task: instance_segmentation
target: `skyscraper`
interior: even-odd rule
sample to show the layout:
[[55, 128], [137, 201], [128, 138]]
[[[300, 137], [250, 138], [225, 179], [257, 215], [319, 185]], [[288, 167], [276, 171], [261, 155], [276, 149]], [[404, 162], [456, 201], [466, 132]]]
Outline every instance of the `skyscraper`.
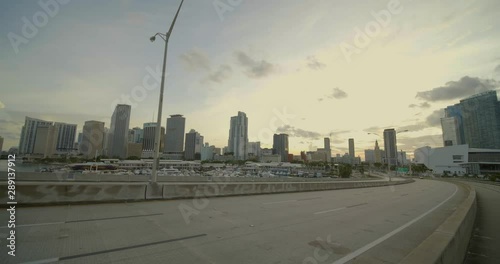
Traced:
[[461, 140], [460, 135], [459, 126], [457, 117], [453, 116], [454, 117], [447, 117], [441, 118], [441, 122], [443, 138], [443, 145], [445, 146], [460, 145]]
[[248, 119], [245, 113], [239, 111], [237, 116], [231, 117], [230, 122], [229, 137], [228, 144], [228, 148], [229, 152], [233, 152], [235, 159], [242, 160], [246, 160], [247, 156], [248, 131]]
[[445, 117], [448, 118], [454, 117], [456, 118], [458, 134], [457, 139], [459, 140], [456, 145], [461, 145], [466, 144], [465, 140], [464, 131], [462, 112], [460, 105], [461, 104], [454, 104], [456, 105], [449, 106], [445, 108]]
[[203, 146], [203, 136], [202, 136], [197, 132], [193, 129], [191, 129], [189, 133], [186, 134], [185, 149], [185, 159], [188, 160], [199, 160], [201, 157], [201, 150]]
[[[141, 131], [143, 132], [142, 145], [142, 157], [146, 158], [150, 158], [154, 157], [155, 136], [156, 136], [157, 123], [155, 122], [148, 122], [150, 123], [145, 123], [143, 124], [143, 128]], [[162, 145], [165, 137], [165, 128], [161, 126], [160, 137], [160, 146]]]
[[167, 120], [165, 140], [164, 147], [164, 153], [174, 153], [178, 154], [183, 152], [184, 145], [185, 125], [186, 120], [181, 114], [177, 114], [175, 115], [171, 115]]
[[[131, 130], [129, 138], [129, 142], [136, 143], [142, 143], [143, 139], [143, 133], [144, 135], [143, 129], [142, 129], [139, 127], [135, 127], [132, 129]], [[163, 141], [163, 138], [162, 139]]]
[[246, 157], [251, 158], [260, 158], [261, 154], [261, 147], [260, 142], [248, 142], [247, 152], [248, 156]]
[[55, 126], [57, 130], [57, 134], [56, 151], [59, 153], [67, 153], [72, 151], [74, 147], [75, 137], [76, 137], [77, 125], [75, 124], [70, 124], [55, 122]]
[[44, 157], [42, 158], [50, 157], [55, 154], [56, 150], [59, 128], [58, 126], [50, 124], [44, 125], [38, 125], [36, 133], [36, 139], [32, 154], [36, 154], [41, 155]]
[[39, 125], [53, 125], [53, 122], [41, 120], [25, 116], [25, 123], [22, 129], [19, 147], [19, 153], [22, 154], [29, 154], [33, 153], [36, 137], [36, 132]]
[[348, 140], [349, 150], [349, 155], [351, 162], [351, 164], [353, 164], [355, 160], [355, 149], [354, 140], [355, 139], [351, 138]]
[[382, 163], [382, 154], [378, 144], [378, 142], [376, 139], [374, 150], [374, 162], [377, 163]]
[[93, 157], [97, 154], [97, 155], [101, 155], [103, 151], [105, 132], [104, 126], [104, 122], [94, 121], [86, 121], [83, 127], [81, 144], [79, 144], [80, 153], [82, 153], [86, 158]]
[[331, 160], [331, 154], [330, 139], [329, 137], [325, 137], [324, 140], [324, 149], [327, 155], [327, 162], [330, 162]]
[[397, 165], [397, 148], [396, 143], [397, 145], [396, 137], [396, 133], [395, 129], [385, 129], [384, 132], [384, 145], [386, 162], [390, 165]]
[[288, 160], [289, 148], [288, 139], [288, 135], [286, 134], [274, 134], [273, 139], [273, 154], [277, 154], [281, 156], [281, 161], [283, 162], [287, 162]]
[[367, 149], [366, 151], [365, 149], [365, 162], [370, 163], [374, 163], [375, 161], [375, 150], [371, 149]]
[[489, 148], [500, 149], [500, 109], [496, 91], [487, 91], [467, 98], [460, 101], [460, 108], [463, 120], [465, 142], [472, 148]]
[[115, 109], [112, 116], [111, 121], [109, 133], [109, 143], [108, 141], [109, 156], [112, 157], [126, 158], [128, 145], [128, 138], [129, 126], [131, 111], [131, 106], [123, 104], [118, 104]]

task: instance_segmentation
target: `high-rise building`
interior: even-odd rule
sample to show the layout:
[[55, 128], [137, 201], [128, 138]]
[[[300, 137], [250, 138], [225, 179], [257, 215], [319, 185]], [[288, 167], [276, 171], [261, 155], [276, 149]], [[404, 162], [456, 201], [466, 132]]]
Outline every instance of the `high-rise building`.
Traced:
[[330, 162], [331, 160], [331, 154], [330, 139], [329, 137], [325, 137], [324, 140], [324, 147], [325, 151], [327, 154], [327, 162]]
[[[139, 127], [133, 127], [129, 132], [129, 142], [136, 143], [142, 143], [143, 139], [143, 133], [144, 135], [143, 129], [142, 129]], [[160, 151], [162, 151], [162, 148], [160, 148]], [[162, 139], [163, 141], [163, 138]]]
[[202, 147], [201, 152], [201, 161], [209, 160], [213, 160], [215, 156], [215, 146], [210, 146], [208, 142]]
[[131, 106], [123, 104], [118, 104], [115, 109], [112, 116], [111, 121], [109, 132], [109, 143], [108, 141], [109, 156], [112, 157], [126, 158], [128, 145], [128, 138], [129, 126], [131, 111]]
[[184, 156], [186, 160], [197, 160], [201, 159], [201, 151], [203, 144], [203, 136], [202, 136], [197, 132], [193, 129], [191, 129], [189, 133], [186, 133], [186, 138], [184, 152]]
[[4, 140], [3, 137], [0, 136], [0, 154], [3, 150], [3, 144]]
[[385, 129], [384, 132], [384, 145], [385, 153], [386, 163], [391, 165], [397, 165], [397, 146], [396, 133], [395, 129]]
[[456, 145], [459, 145], [466, 144], [465, 140], [464, 131], [462, 112], [460, 105], [461, 104], [454, 104], [456, 105], [449, 106], [445, 108], [445, 116], [446, 118], [450, 118], [452, 117], [456, 118], [458, 134], [457, 139], [459, 140]]
[[375, 163], [375, 150], [371, 149], [368, 149], [364, 151], [365, 153], [365, 162], [370, 163]]
[[179, 154], [183, 152], [184, 145], [185, 125], [186, 120], [180, 113], [175, 115], [171, 115], [167, 120], [165, 140], [164, 147], [164, 153], [168, 153], [173, 154], [171, 153]]
[[444, 146], [446, 146], [459, 145], [461, 141], [459, 128], [458, 119], [457, 117], [445, 117], [441, 119], [442, 132], [443, 138], [443, 142]]
[[261, 149], [260, 142], [248, 142], [247, 155], [248, 158], [259, 158], [261, 155]]
[[22, 128], [19, 146], [19, 154], [29, 154], [33, 153], [34, 148], [35, 144], [37, 127], [40, 125], [53, 125], [53, 122], [41, 120], [25, 116], [25, 123], [23, 127]]
[[351, 138], [348, 140], [349, 150], [349, 156], [352, 164], [353, 162], [354, 164], [355, 158], [355, 149], [354, 140], [355, 139]]
[[378, 142], [376, 139], [374, 150], [374, 162], [377, 163], [382, 163], [382, 157], [381, 153], [382, 154], [378, 144]]
[[231, 117], [230, 122], [229, 136], [228, 145], [229, 152], [233, 152], [235, 159], [240, 160], [246, 160], [247, 158], [248, 131], [248, 118], [244, 112], [239, 111], [237, 116]]
[[70, 124], [55, 122], [55, 126], [58, 131], [57, 136], [56, 151], [59, 153], [68, 153], [74, 150], [74, 144], [77, 131], [77, 125], [75, 124]]
[[56, 150], [58, 135], [58, 128], [56, 125], [48, 124], [46, 125], [38, 125], [36, 134], [36, 138], [34, 148], [32, 153], [35, 154], [41, 155], [45, 158], [50, 157], [55, 154]]
[[273, 154], [276, 154], [281, 156], [281, 161], [283, 162], [287, 162], [288, 160], [289, 148], [288, 135], [286, 134], [274, 134], [273, 139]]
[[[144, 122], [142, 131], [143, 135], [142, 142], [142, 155], [140, 155], [144, 158], [150, 158], [154, 157], [155, 138], [156, 134], [157, 124], [156, 122], [148, 122], [150, 123], [145, 123]], [[164, 142], [163, 143], [165, 136], [165, 128], [161, 126], [160, 137], [160, 149]]]
[[465, 142], [472, 148], [479, 148], [500, 149], [500, 108], [497, 96], [496, 91], [487, 91], [467, 98], [460, 101], [460, 108], [463, 120]]
[[81, 144], [79, 144], [80, 153], [82, 153], [86, 158], [93, 157], [96, 155], [101, 155], [103, 152], [105, 133], [104, 122], [94, 121], [86, 121], [83, 127], [82, 134], [82, 139]]

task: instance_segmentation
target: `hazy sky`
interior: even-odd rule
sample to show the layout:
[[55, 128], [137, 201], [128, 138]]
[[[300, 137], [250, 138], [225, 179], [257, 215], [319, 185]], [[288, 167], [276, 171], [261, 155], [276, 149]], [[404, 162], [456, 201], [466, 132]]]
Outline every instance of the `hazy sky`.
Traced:
[[[426, 145], [438, 146], [442, 144], [439, 118], [443, 115], [442, 108], [474, 93], [500, 87], [500, 2], [496, 0], [442, 0], [438, 1], [338, 0], [301, 1], [297, 0], [185, 0], [169, 44], [163, 125], [169, 114], [183, 114], [186, 118], [186, 132], [193, 127], [204, 136], [205, 141], [220, 147], [227, 146], [230, 117], [242, 110], [249, 117], [249, 141], [261, 141], [263, 147], [272, 146], [272, 132], [284, 132], [290, 135], [290, 149], [295, 153], [323, 146], [322, 138], [331, 134], [334, 154], [347, 152], [348, 138], [355, 138], [356, 152], [363, 157], [363, 149], [372, 148], [377, 137], [366, 132], [382, 133], [384, 127], [411, 131], [398, 135], [398, 148], [407, 151]], [[180, 1], [75, 1], [40, 0], [51, 4], [48, 12], [36, 1], [0, 1], [0, 8], [0, 135], [5, 138], [4, 149], [17, 145], [25, 116], [77, 124], [80, 132], [85, 120], [103, 120], [108, 128], [115, 103], [132, 103], [131, 128], [156, 119], [159, 85], [155, 78], [162, 63], [164, 44], [160, 38], [152, 44], [149, 39], [154, 33], [167, 31]]]

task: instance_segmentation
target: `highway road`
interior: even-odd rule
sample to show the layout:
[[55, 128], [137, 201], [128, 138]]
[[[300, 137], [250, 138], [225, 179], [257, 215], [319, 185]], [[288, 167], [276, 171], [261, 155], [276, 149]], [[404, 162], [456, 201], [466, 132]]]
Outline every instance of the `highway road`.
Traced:
[[467, 181], [467, 184], [473, 185], [476, 190], [478, 208], [476, 218], [475, 227], [469, 246], [465, 264], [493, 264], [500, 263], [500, 186], [498, 185], [487, 184]]
[[417, 179], [415, 183], [383, 187], [312, 192], [186, 200], [154, 201], [147, 202], [18, 208], [16, 212], [16, 257], [7, 256], [5, 241], [9, 230], [6, 226], [8, 217], [6, 210], [0, 211], [1, 263], [48, 263], [58, 261], [62, 263], [337, 263], [397, 263], [437, 228], [465, 198], [467, 193], [460, 186], [446, 182]]

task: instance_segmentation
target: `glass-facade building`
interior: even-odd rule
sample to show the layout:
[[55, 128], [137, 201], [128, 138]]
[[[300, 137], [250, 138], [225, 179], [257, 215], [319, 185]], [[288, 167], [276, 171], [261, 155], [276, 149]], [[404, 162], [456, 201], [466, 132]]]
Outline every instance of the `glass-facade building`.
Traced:
[[472, 148], [500, 149], [500, 104], [498, 101], [496, 91], [487, 91], [462, 100], [460, 102], [460, 110], [462, 114], [464, 133], [465, 142]]

